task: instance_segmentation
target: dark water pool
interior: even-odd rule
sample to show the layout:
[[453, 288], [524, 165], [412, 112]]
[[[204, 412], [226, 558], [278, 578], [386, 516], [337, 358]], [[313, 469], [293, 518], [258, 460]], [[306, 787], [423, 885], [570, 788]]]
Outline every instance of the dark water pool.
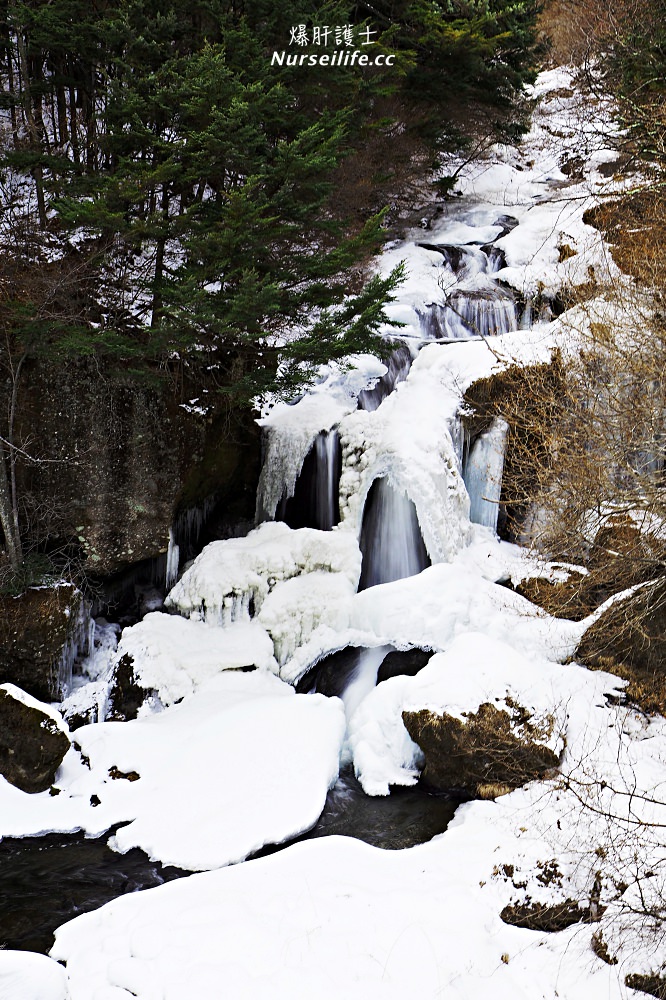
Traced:
[[[138, 848], [123, 855], [111, 851], [106, 845], [108, 833], [98, 839], [87, 839], [81, 834], [53, 834], [37, 838], [9, 839], [0, 842], [0, 944], [9, 948], [47, 953], [53, 943], [53, 932], [57, 927], [81, 913], [95, 909], [123, 894], [153, 887], [190, 873], [153, 862]], [[389, 797], [367, 797], [350, 769], [346, 770], [328, 796], [324, 812], [312, 830], [289, 843], [335, 834], [355, 837], [380, 848], [396, 850], [425, 842], [445, 830], [455, 811], [457, 802], [444, 796], [430, 794], [418, 787], [394, 789]], [[266, 856], [290, 845], [285, 844], [264, 848], [257, 856]]]
[[46, 953], [53, 945], [53, 932], [58, 926], [81, 913], [95, 909], [122, 894], [156, 886], [189, 873], [151, 861], [142, 851], [135, 849], [123, 855], [111, 851], [106, 845], [109, 832], [99, 839], [87, 839], [81, 834], [53, 834], [35, 838], [7, 839], [0, 842], [0, 944], [8, 948]]

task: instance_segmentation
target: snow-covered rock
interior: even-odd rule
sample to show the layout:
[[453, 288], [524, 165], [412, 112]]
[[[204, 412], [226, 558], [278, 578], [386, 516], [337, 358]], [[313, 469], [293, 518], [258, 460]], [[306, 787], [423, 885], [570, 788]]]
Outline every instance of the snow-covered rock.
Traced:
[[190, 695], [202, 684], [223, 670], [245, 667], [274, 668], [273, 645], [268, 634], [257, 621], [234, 623], [224, 629], [212, 627], [203, 622], [157, 612], [145, 616], [141, 622], [124, 630], [118, 647], [117, 660], [128, 654], [132, 659], [135, 682], [147, 690], [154, 690], [165, 707]]
[[49, 706], [39, 701], [12, 684], [2, 684], [0, 688], [0, 773], [8, 782], [27, 793], [43, 792], [51, 786], [56, 772], [70, 745], [68, 728], [61, 715]]
[[344, 574], [355, 587], [360, 573], [360, 551], [355, 537], [348, 532], [338, 530], [326, 531], [305, 528], [294, 530], [280, 522], [266, 522], [245, 537], [213, 542], [208, 545], [185, 573], [167, 597], [165, 604], [187, 616], [197, 616], [212, 624], [227, 625], [234, 621], [249, 620], [251, 610], [258, 612], [267, 596], [277, 583], [305, 573], [326, 572]]
[[64, 968], [52, 959], [42, 955], [24, 951], [0, 951], [0, 997], [4, 1000], [70, 1000], [67, 974]]

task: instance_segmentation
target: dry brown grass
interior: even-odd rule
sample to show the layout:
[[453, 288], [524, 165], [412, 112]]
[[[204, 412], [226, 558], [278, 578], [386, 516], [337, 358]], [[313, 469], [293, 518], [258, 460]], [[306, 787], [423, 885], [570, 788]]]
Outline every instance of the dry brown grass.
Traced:
[[660, 288], [666, 287], [666, 257], [664, 250], [666, 243], [666, 193], [663, 189], [647, 187], [621, 198], [601, 205], [585, 214], [584, 221], [598, 229], [603, 233], [609, 245], [612, 256], [619, 268], [642, 284]]

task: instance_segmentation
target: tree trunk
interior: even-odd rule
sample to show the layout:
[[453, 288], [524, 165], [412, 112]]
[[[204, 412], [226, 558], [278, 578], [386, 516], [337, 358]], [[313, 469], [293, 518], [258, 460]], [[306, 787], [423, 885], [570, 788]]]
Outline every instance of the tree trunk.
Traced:
[[[15, 24], [19, 65], [19, 71], [25, 116], [31, 143], [35, 152], [41, 152], [41, 146], [37, 126], [33, 112], [30, 85], [29, 67], [25, 39], [22, 26], [16, 12], [14, 3], [10, 5], [11, 17]], [[40, 228], [45, 230], [47, 220], [43, 184], [42, 166], [34, 166], [32, 173], [35, 181]]]
[[7, 472], [7, 461], [9, 457], [5, 452], [0, 451], [0, 524], [4, 533], [6, 550], [12, 567], [17, 569], [22, 561], [22, 553], [21, 542], [15, 527], [9, 480]]

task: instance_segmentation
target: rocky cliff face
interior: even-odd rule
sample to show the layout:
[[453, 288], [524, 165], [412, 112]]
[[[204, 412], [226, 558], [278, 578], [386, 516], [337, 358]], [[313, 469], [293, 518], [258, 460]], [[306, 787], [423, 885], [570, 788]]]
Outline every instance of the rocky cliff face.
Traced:
[[149, 382], [129, 384], [120, 373], [101, 370], [94, 359], [82, 359], [57, 367], [32, 364], [23, 377], [17, 415], [17, 441], [29, 444], [31, 454], [52, 459], [46, 464], [23, 463], [18, 470], [19, 495], [25, 500], [32, 536], [48, 537], [50, 545], [67, 543], [82, 552], [87, 572], [103, 578], [167, 551], [170, 527], [177, 511], [215, 494], [219, 502], [229, 502], [231, 515], [242, 519], [252, 513], [260, 453], [260, 435], [249, 413], [229, 413], [213, 419], [182, 405], [189, 394], [176, 386], [167, 373], [157, 371]]

